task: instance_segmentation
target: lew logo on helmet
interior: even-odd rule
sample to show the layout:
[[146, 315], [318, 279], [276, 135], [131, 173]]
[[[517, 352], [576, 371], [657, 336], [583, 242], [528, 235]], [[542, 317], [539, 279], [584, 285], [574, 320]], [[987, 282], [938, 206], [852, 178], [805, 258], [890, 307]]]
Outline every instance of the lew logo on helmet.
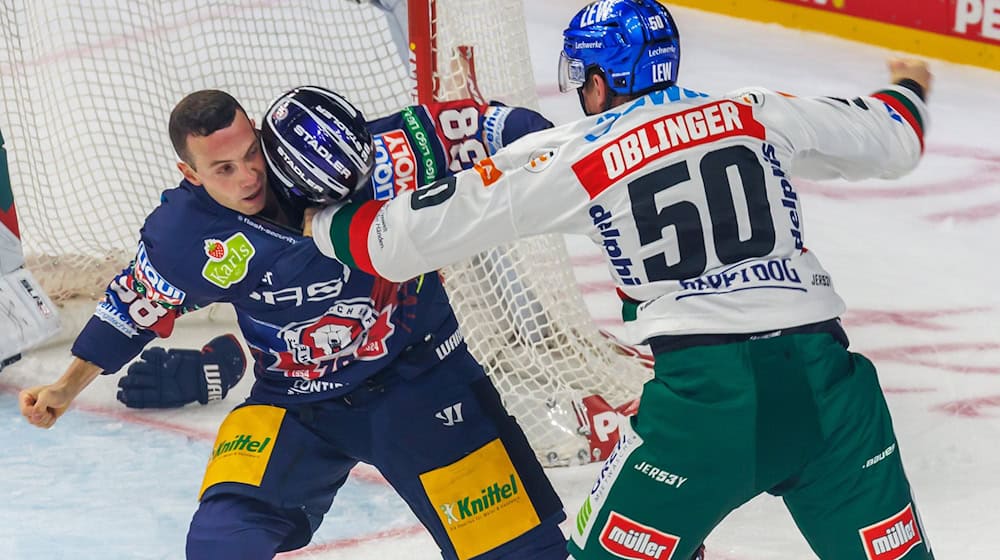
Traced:
[[581, 27], [592, 25], [603, 22], [608, 19], [613, 15], [613, 10], [618, 0], [604, 0], [594, 4], [587, 8], [582, 17], [580, 23]]

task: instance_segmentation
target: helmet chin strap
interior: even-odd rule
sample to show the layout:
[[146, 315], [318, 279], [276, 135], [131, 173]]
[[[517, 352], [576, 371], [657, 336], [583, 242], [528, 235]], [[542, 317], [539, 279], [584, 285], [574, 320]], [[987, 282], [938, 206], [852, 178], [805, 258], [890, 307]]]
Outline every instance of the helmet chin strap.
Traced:
[[585, 102], [584, 93], [583, 94], [584, 87], [582, 86], [577, 88], [578, 96], [581, 108], [583, 112], [586, 116], [592, 116], [587, 110]]

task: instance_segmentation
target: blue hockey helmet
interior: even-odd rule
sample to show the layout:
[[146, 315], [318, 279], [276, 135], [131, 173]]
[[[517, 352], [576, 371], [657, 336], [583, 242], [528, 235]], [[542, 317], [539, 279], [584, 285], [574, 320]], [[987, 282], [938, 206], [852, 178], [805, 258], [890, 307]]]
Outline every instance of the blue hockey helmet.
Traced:
[[317, 204], [325, 204], [346, 198], [369, 179], [374, 163], [374, 149], [372, 136], [362, 113], [337, 93], [317, 86], [300, 86], [278, 97], [266, 112], [261, 128], [262, 146], [274, 187], [291, 199]]
[[669, 11], [655, 0], [599, 0], [586, 6], [573, 17], [564, 33], [564, 46], [560, 56], [559, 73], [559, 90], [566, 92], [584, 86], [589, 69], [596, 68], [602, 72], [612, 91], [619, 95], [639, 95], [672, 85], [676, 82], [679, 68], [680, 56], [679, 32]]

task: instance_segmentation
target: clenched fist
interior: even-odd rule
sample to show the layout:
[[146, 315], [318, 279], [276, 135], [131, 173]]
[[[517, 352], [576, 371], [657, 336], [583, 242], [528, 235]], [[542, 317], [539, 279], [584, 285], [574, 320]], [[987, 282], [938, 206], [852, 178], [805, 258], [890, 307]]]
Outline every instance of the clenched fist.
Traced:
[[890, 73], [890, 82], [897, 83], [906, 79], [912, 80], [921, 86], [924, 90], [925, 98], [929, 96], [932, 80], [932, 75], [927, 64], [924, 60], [910, 58], [891, 58], [887, 61]]

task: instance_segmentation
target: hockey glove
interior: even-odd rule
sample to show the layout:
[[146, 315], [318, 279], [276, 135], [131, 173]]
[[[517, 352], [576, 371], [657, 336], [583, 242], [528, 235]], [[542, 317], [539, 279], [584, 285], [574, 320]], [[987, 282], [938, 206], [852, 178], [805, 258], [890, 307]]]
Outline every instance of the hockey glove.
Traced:
[[246, 365], [246, 359], [239, 343], [233, 335], [223, 335], [212, 340], [200, 350], [152, 348], [143, 352], [140, 358], [129, 367], [126, 375], [118, 381], [117, 399], [130, 408], [176, 408], [197, 400], [202, 404], [225, 398], [229, 390], [242, 378]]

